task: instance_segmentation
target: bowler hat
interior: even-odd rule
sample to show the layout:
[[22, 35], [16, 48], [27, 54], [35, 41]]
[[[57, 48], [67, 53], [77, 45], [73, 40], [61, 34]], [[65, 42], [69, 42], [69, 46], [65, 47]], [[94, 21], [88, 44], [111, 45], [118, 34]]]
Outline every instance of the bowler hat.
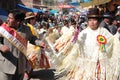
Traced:
[[32, 12], [28, 12], [24, 15], [26, 15], [25, 19], [28, 19], [36, 17], [34, 16], [36, 15]]
[[101, 17], [100, 13], [98, 8], [89, 8], [87, 16], [89, 18], [97, 18]]
[[112, 15], [109, 13], [104, 13], [103, 16], [103, 18], [112, 18]]
[[68, 24], [68, 20], [64, 19], [66, 20], [63, 20], [64, 25], [65, 24]]
[[76, 22], [72, 17], [71, 22], [71, 24], [76, 24]]

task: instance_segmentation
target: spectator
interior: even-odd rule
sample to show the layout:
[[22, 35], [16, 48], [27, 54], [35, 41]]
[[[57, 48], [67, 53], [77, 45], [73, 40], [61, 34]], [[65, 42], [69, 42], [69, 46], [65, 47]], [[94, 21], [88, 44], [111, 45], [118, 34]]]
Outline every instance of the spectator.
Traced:
[[34, 26], [36, 23], [36, 18], [34, 13], [32, 12], [27, 12], [26, 15], [25, 19], [26, 21], [27, 26], [30, 27], [31, 30], [33, 35], [36, 36], [37, 36], [37, 32], [35, 31], [35, 27]]
[[112, 22], [112, 23], [109, 28], [111, 33], [114, 35], [116, 34], [118, 28], [117, 24], [118, 26], [118, 23], [115, 17], [114, 19], [113, 17]]
[[104, 13], [103, 15], [103, 19], [101, 23], [100, 22], [100, 26], [105, 28], [109, 31], [111, 30], [109, 28], [112, 17], [110, 14], [111, 13]]
[[[28, 41], [29, 39], [30, 43], [38, 45], [42, 45], [42, 42], [37, 39], [37, 37], [33, 36], [33, 35], [30, 30], [28, 26], [27, 28], [23, 23], [23, 19], [24, 21], [25, 14], [21, 12], [18, 10], [13, 10], [8, 14], [7, 23], [2, 24], [0, 28], [0, 34], [3, 38], [3, 42], [0, 42], [0, 66], [1, 64], [0, 69], [0, 80], [23, 80], [24, 74], [24, 73], [26, 70], [26, 64], [28, 57], [26, 54], [27, 41]], [[1, 32], [4, 31], [5, 33]]]

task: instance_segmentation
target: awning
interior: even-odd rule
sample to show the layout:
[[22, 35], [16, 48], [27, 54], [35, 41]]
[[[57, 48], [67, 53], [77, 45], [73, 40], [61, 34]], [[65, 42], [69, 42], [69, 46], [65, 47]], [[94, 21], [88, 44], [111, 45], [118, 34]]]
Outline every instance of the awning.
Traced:
[[78, 2], [68, 2], [69, 5], [78, 6], [80, 6], [80, 3]]
[[49, 10], [50, 14], [54, 14], [60, 11], [56, 10], [50, 10], [50, 12]]
[[39, 12], [43, 12], [44, 14], [45, 11], [39, 9], [33, 8], [29, 8], [21, 4], [17, 4], [17, 6], [16, 7], [20, 9], [24, 10], [28, 12], [37, 12], [35, 13]]
[[91, 6], [104, 4], [110, 2], [112, 0], [93, 0], [89, 2], [80, 3], [80, 4], [82, 7], [86, 7]]

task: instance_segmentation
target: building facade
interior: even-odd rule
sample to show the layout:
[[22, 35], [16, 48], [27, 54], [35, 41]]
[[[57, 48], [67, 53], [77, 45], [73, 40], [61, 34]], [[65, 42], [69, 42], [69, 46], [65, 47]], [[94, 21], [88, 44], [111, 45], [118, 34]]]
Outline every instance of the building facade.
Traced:
[[0, 8], [8, 10], [13, 9], [17, 3], [18, 2], [20, 1], [16, 0], [0, 0]]
[[[50, 7], [51, 6], [57, 6], [59, 1], [61, 0], [0, 0], [0, 8], [2, 8], [9, 11], [10, 10], [15, 8], [16, 4], [22, 4], [26, 6], [32, 8], [30, 7], [34, 7], [40, 9], [40, 7], [45, 7], [45, 4], [46, 5]], [[111, 10], [113, 9], [113, 5], [116, 4], [120, 5], [120, 0], [112, 0], [110, 1], [112, 2], [108, 3]], [[73, 0], [62, 0], [65, 2], [71, 1]], [[42, 6], [43, 4], [44, 6]]]

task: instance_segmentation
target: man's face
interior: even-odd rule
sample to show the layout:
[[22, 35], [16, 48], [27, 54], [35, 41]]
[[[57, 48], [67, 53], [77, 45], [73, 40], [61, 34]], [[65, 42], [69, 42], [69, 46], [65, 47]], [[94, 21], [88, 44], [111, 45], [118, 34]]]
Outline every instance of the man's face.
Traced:
[[109, 18], [105, 18], [105, 20], [104, 18], [105, 22], [109, 24], [111, 19]]
[[14, 18], [13, 14], [11, 13], [9, 13], [7, 20], [7, 22], [9, 26], [14, 28], [16, 25], [17, 24], [15, 19]]

